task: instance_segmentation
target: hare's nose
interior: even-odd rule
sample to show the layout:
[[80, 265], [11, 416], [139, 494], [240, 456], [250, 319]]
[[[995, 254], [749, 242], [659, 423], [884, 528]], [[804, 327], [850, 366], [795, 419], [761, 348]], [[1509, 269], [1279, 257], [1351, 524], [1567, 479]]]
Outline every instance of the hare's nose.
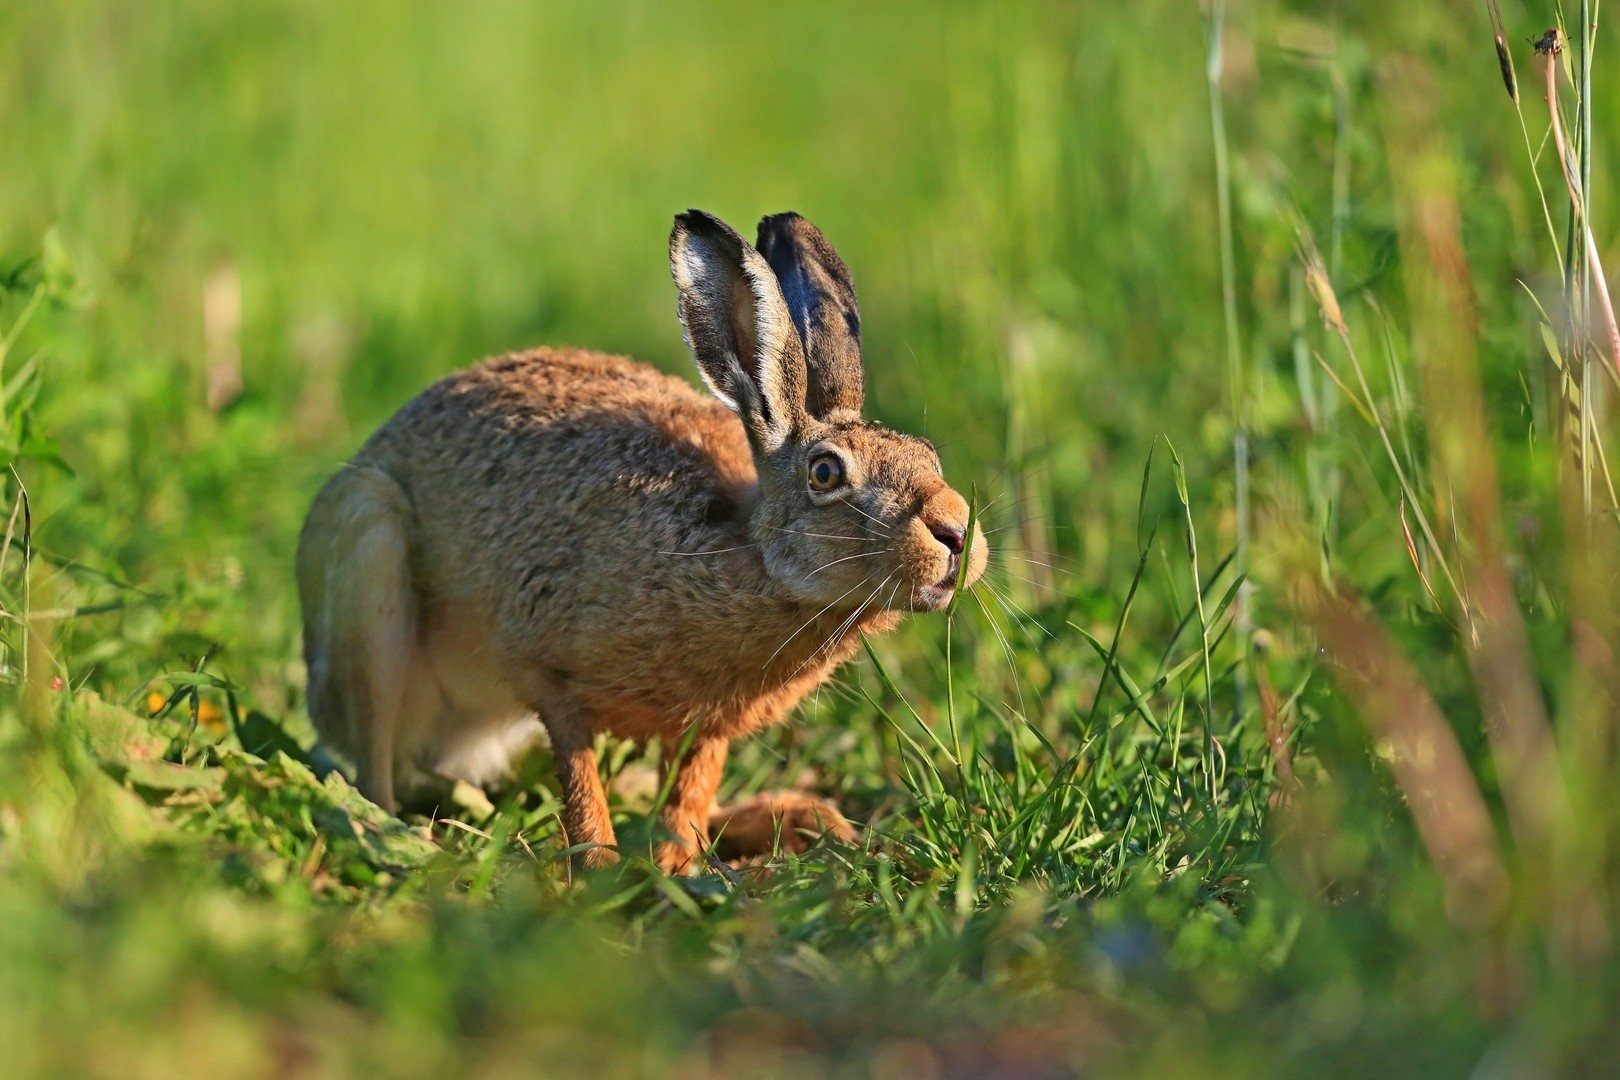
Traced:
[[950, 524], [929, 524], [929, 530], [932, 536], [945, 547], [953, 556], [960, 556], [964, 548], [965, 538], [965, 532], [961, 527]]

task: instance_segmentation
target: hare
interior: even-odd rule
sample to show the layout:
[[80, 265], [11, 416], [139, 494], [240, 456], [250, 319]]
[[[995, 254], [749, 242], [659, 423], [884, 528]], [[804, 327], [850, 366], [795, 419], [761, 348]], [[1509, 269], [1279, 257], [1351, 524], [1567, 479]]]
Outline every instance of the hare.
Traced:
[[[891, 630], [908, 611], [937, 611], [984, 570], [987, 548], [929, 441], [864, 421], [860, 321], [849, 271], [819, 230], [794, 213], [763, 219], [755, 249], [720, 219], [696, 210], [677, 215], [668, 245], [685, 339], [711, 397], [677, 378], [624, 358], [576, 349], [542, 349], [496, 357], [437, 382], [395, 414], [316, 495], [296, 553], [311, 717], [321, 738], [355, 764], [359, 789], [389, 810], [414, 780], [437, 772], [480, 782], [498, 775], [544, 729], [554, 752], [567, 839], [584, 867], [615, 861], [615, 836], [593, 749], [596, 734], [663, 739], [673, 774], [660, 822], [670, 835], [654, 852], [665, 872], [686, 872], [708, 843], [711, 823], [738, 819], [713, 805], [729, 743], [780, 720], [856, 650], [860, 635]], [[826, 822], [850, 836], [829, 804], [781, 796], [760, 800], [782, 833]]]

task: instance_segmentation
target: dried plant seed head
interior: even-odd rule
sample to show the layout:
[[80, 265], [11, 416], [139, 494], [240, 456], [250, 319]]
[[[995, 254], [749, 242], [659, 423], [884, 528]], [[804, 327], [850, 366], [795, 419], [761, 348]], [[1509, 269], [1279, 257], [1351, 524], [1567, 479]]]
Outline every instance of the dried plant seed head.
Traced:
[[1499, 33], [1494, 40], [1499, 66], [1505, 87], [1512, 102], [1516, 107], [1520, 104], [1515, 74], [1510, 53], [1503, 37]]
[[1503, 82], [1511, 100], [1516, 108], [1520, 105], [1515, 72], [1511, 54], [1507, 46], [1500, 6], [1497, 0], [1487, 0], [1487, 8], [1492, 26], [1495, 49]]
[[1325, 323], [1340, 335], [1346, 334], [1347, 329], [1335, 291], [1327, 274], [1319, 259], [1312, 254], [1306, 259], [1305, 272], [1307, 286], [1318, 305]]
[[1297, 242], [1307, 288], [1316, 302], [1326, 325], [1342, 336], [1347, 335], [1347, 329], [1337, 297], [1319, 250], [1311, 234], [1301, 218], [1296, 213], [1293, 218]]

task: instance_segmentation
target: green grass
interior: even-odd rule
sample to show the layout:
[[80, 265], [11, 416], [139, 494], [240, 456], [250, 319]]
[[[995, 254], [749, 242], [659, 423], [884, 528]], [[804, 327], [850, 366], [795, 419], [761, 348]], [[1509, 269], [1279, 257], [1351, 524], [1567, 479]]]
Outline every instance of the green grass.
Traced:
[[[1561, 295], [1573, 231], [1528, 39], [1559, 19], [1545, 4], [1503, 4], [1526, 128], [1502, 88], [1484, 6], [1228, 2], [1214, 73], [1207, 18], [1191, 3], [744, 6], [422, 6], [286, 3], [20, 4], [0, 8], [0, 446], [7, 459], [0, 593], [0, 1059], [8, 1075], [228, 1073], [940, 1074], [1578, 1071], [1613, 1061], [1619, 981], [1616, 515], [1606, 461], [1615, 380]], [[784, 725], [737, 749], [723, 795], [805, 783], [865, 824], [863, 845], [777, 859], [765, 875], [665, 880], [645, 863], [648, 747], [609, 748], [624, 865], [571, 880], [543, 754], [492, 805], [467, 792], [450, 815], [395, 821], [313, 767], [290, 562], [300, 519], [318, 484], [373, 427], [434, 377], [487, 353], [539, 343], [586, 343], [687, 373], [663, 248], [672, 213], [696, 204], [741, 224], [793, 207], [826, 229], [860, 284], [873, 413], [934, 439], [958, 488], [978, 491], [993, 569], [953, 610], [876, 641]], [[1562, 103], [1600, 254], [1613, 249], [1608, 148], [1620, 144], [1620, 98], [1600, 4], [1564, 6], [1599, 8], [1594, 63], [1570, 56]]]

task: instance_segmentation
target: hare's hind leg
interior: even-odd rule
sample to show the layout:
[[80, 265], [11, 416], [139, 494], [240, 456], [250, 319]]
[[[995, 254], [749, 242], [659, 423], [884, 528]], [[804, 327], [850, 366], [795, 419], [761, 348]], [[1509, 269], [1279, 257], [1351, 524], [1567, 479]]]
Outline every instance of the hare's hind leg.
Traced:
[[407, 528], [409, 504], [401, 487], [380, 470], [355, 466], [336, 475], [316, 498], [299, 544], [298, 565], [311, 719], [321, 737], [353, 760], [360, 791], [387, 810], [395, 810], [395, 766], [400, 754], [401, 723], [418, 622], [417, 602], [410, 577]]

